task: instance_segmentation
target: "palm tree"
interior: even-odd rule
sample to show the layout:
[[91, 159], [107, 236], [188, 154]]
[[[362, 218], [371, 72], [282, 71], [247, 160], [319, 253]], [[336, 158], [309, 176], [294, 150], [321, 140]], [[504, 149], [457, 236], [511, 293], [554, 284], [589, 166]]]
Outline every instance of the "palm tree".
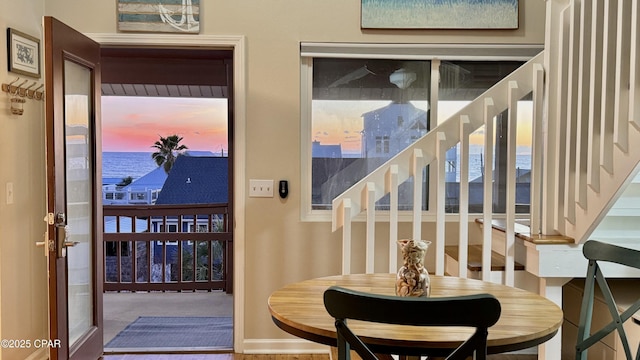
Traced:
[[124, 178], [123, 177], [120, 183], [116, 184], [116, 186], [118, 186], [123, 187], [128, 185], [132, 183], [133, 181], [133, 177], [129, 176], [128, 176]]
[[184, 139], [176, 134], [165, 137], [160, 136], [160, 140], [155, 142], [151, 147], [158, 149], [151, 156], [158, 166], [163, 166], [166, 173], [168, 174], [176, 160], [178, 153], [189, 148], [187, 146], [178, 144]]

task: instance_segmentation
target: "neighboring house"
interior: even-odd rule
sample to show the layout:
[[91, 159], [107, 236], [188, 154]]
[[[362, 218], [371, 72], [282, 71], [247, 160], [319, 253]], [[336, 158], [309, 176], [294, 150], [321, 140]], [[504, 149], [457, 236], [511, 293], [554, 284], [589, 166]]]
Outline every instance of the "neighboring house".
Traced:
[[342, 158], [342, 151], [341, 144], [333, 145], [323, 145], [318, 141], [313, 141], [312, 146], [312, 158]]
[[166, 173], [162, 167], [158, 167], [145, 175], [135, 180], [131, 183], [125, 186], [119, 186], [116, 184], [123, 180], [121, 179], [114, 183], [105, 178], [103, 180], [103, 205], [126, 205], [149, 204], [154, 204], [167, 177]]
[[187, 156], [198, 157], [211, 157], [218, 156], [219, 158], [219, 155], [215, 155], [213, 152], [209, 151], [190, 150], [186, 150], [183, 154]]
[[[345, 162], [341, 155], [336, 156], [336, 152], [340, 150], [340, 145], [322, 145], [314, 140], [312, 149], [313, 161], [313, 167], [322, 166], [327, 169], [334, 169], [334, 171], [312, 171], [314, 194], [322, 194], [314, 197], [313, 203], [319, 208], [329, 205], [333, 199], [354, 184], [356, 180], [360, 179], [427, 133], [429, 124], [429, 112], [416, 108], [412, 103], [402, 103], [394, 102], [385, 106], [363, 114], [362, 147], [362, 157]], [[448, 192], [457, 192], [456, 173], [456, 149], [452, 148], [447, 153], [447, 159], [449, 166], [446, 173], [448, 185], [452, 190]], [[412, 199], [412, 191], [410, 183], [402, 186], [399, 196], [401, 204], [410, 204]], [[387, 199], [379, 201], [377, 206], [384, 206], [389, 203]]]
[[[312, 153], [314, 170], [312, 172], [313, 196], [313, 202], [316, 208], [328, 207], [332, 199], [353, 185], [355, 181], [362, 178], [368, 173], [379, 166], [426, 133], [428, 125], [428, 112], [417, 108], [409, 103], [393, 103], [363, 114], [362, 146], [361, 157], [347, 160], [341, 156], [341, 145], [322, 145], [315, 140], [312, 145]], [[411, 197], [409, 191], [403, 190], [401, 196], [401, 204]], [[321, 168], [327, 171], [315, 171]]]
[[368, 158], [383, 158], [387, 159], [398, 153], [425, 134], [428, 128], [428, 112], [415, 107], [410, 103], [398, 103], [394, 102], [384, 107], [363, 114], [364, 121], [363, 138], [363, 157]]
[[[190, 156], [180, 155], [177, 159], [164, 184], [155, 205], [201, 204], [224, 203], [228, 202], [228, 158], [224, 157], [198, 156]], [[189, 222], [185, 218], [179, 225], [178, 218], [169, 218], [165, 224], [158, 220], [151, 222], [151, 232], [208, 232], [208, 216], [203, 216], [196, 219], [195, 227], [192, 218]], [[167, 263], [177, 262], [176, 255], [178, 247], [177, 241], [166, 241], [166, 248]], [[154, 263], [162, 264], [162, 250], [163, 242], [155, 241], [153, 247]], [[192, 251], [191, 243], [183, 248], [188, 252]]]
[[[127, 204], [131, 205], [144, 204], [154, 204], [168, 176], [163, 167], [158, 167], [145, 175], [135, 180], [131, 183], [125, 186], [117, 186], [124, 179], [120, 178], [103, 178], [103, 205], [120, 205]], [[187, 151], [181, 156], [200, 157], [210, 157], [214, 155], [211, 151]]]

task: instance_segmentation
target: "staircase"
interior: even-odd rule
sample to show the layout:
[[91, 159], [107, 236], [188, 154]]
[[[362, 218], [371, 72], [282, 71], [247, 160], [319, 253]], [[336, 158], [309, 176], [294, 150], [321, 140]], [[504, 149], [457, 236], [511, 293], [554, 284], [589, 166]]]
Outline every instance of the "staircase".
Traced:
[[[468, 266], [469, 227], [477, 217], [483, 224], [491, 224], [497, 216], [504, 219], [504, 282], [514, 286], [516, 229], [517, 221], [515, 207], [515, 134], [518, 100], [530, 96], [533, 100], [533, 153], [531, 183], [531, 211], [527, 222], [531, 239], [544, 239], [549, 236], [565, 238], [565, 243], [579, 244], [586, 241], [633, 178], [640, 158], [640, 100], [639, 3], [631, 0], [547, 0], [547, 16], [545, 50], [376, 170], [333, 200], [333, 230], [342, 229], [344, 258], [343, 273], [351, 273], [351, 229], [355, 216], [363, 214], [366, 226], [366, 272], [374, 272], [376, 224], [380, 221], [389, 223], [389, 271], [395, 271], [397, 254], [395, 250], [400, 212], [397, 207], [398, 186], [406, 181], [414, 183], [414, 208], [411, 213], [412, 237], [422, 239], [421, 226], [424, 212], [419, 206], [422, 196], [423, 170], [428, 164], [437, 182], [433, 187], [436, 207], [430, 211], [435, 215], [436, 233], [434, 240], [435, 275], [445, 274], [445, 246], [458, 246], [460, 274], [466, 273]], [[491, 207], [493, 174], [490, 165], [484, 168], [484, 213], [471, 215], [466, 212], [469, 186], [465, 172], [469, 156], [469, 135], [482, 126], [487, 134], [493, 131], [494, 117], [505, 110], [509, 115], [508, 175], [506, 189], [508, 208], [504, 214], [494, 214]], [[445, 167], [447, 150], [459, 144], [461, 164], [459, 236], [455, 239], [445, 233]], [[484, 226], [481, 244], [482, 268], [491, 268], [492, 226]], [[388, 195], [392, 208], [383, 214], [376, 214], [375, 202]], [[484, 146], [485, 157], [490, 160], [493, 155], [493, 139], [487, 135]], [[488, 271], [482, 279], [489, 280]]]
[[[633, 0], [547, 0], [545, 50], [376, 170], [333, 200], [333, 230], [342, 230], [343, 274], [352, 272], [352, 259], [358, 255], [351, 252], [352, 223], [363, 217], [366, 229], [365, 272], [374, 272], [376, 260], [388, 262], [390, 273], [397, 270], [397, 244], [399, 219], [406, 215], [397, 209], [399, 183], [413, 182], [414, 206], [409, 215], [413, 238], [422, 238], [423, 211], [420, 206], [423, 195], [423, 169], [429, 164], [430, 179], [437, 183], [430, 185], [436, 206], [428, 211], [435, 216], [435, 236], [430, 251], [435, 253], [435, 268], [429, 270], [437, 275], [451, 274], [471, 277], [470, 265], [476, 266], [477, 276], [488, 281], [499, 281], [511, 286], [516, 285], [516, 269], [521, 263], [528, 274], [534, 277], [538, 291], [561, 304], [561, 286], [572, 277], [584, 277], [586, 270], [579, 245], [588, 239], [635, 177], [640, 159], [640, 4]], [[509, 113], [508, 175], [505, 189], [508, 206], [504, 214], [494, 214], [491, 206], [493, 174], [490, 166], [484, 167], [484, 208], [481, 214], [468, 214], [468, 184], [469, 134], [484, 126], [485, 133], [493, 133], [494, 117], [504, 111]], [[533, 101], [533, 143], [530, 214], [522, 226], [516, 216], [515, 193], [515, 134], [518, 100], [530, 96]], [[445, 233], [445, 179], [446, 151], [459, 144], [461, 166], [459, 228], [455, 237]], [[376, 230], [388, 228], [389, 251], [382, 256], [375, 254]], [[389, 196], [390, 210], [377, 214], [375, 206], [376, 200]], [[486, 136], [484, 147], [485, 158], [492, 159], [494, 146], [492, 136]], [[497, 275], [481, 269], [491, 269], [497, 254], [505, 260]], [[476, 219], [482, 228], [481, 239], [469, 238], [470, 226], [476, 226]], [[623, 239], [637, 247], [638, 239]], [[455, 265], [446, 264], [447, 252]]]

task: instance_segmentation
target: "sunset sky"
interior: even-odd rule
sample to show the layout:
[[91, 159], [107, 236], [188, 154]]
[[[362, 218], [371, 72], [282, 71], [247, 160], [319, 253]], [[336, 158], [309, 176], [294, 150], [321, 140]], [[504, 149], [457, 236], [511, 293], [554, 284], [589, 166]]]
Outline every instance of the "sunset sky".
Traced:
[[[159, 137], [177, 134], [185, 139], [181, 142], [193, 150], [219, 152], [223, 148], [227, 152], [227, 99], [192, 98], [126, 97], [102, 96], [102, 129], [103, 151], [135, 152], [153, 152], [152, 146]], [[313, 120], [311, 140], [318, 140], [322, 145], [341, 144], [344, 153], [355, 155], [360, 153], [361, 132], [363, 128], [362, 114], [387, 105], [386, 101], [317, 101], [313, 101]], [[531, 111], [530, 102], [519, 102], [519, 113], [518, 144], [521, 149], [531, 146]], [[441, 101], [439, 108], [439, 120], [445, 119], [462, 107], [467, 102]], [[482, 144], [483, 136], [478, 134], [471, 137], [471, 143]], [[414, 106], [426, 110], [427, 102], [415, 102]]]
[[176, 133], [184, 138], [181, 143], [196, 151], [211, 151], [218, 154], [222, 148], [227, 151], [227, 99], [195, 98], [128, 97], [102, 96], [102, 129], [103, 151], [132, 152], [153, 152], [152, 146], [161, 136], [165, 137]]
[[[330, 101], [314, 100], [313, 105], [313, 113], [312, 140], [317, 141], [324, 145], [334, 145], [341, 144], [343, 153], [353, 155], [359, 155], [361, 151], [361, 132], [363, 128], [363, 114], [388, 105], [390, 101]], [[518, 109], [519, 123], [517, 136], [518, 152], [523, 153], [530, 150], [531, 144], [531, 101], [520, 101]], [[439, 121], [443, 121], [458, 111], [468, 103], [467, 101], [440, 101], [438, 109]], [[484, 134], [480, 131], [471, 135], [470, 141], [471, 145], [482, 145], [484, 140]], [[411, 103], [417, 108], [424, 110], [428, 110], [428, 103], [424, 101], [415, 101]]]

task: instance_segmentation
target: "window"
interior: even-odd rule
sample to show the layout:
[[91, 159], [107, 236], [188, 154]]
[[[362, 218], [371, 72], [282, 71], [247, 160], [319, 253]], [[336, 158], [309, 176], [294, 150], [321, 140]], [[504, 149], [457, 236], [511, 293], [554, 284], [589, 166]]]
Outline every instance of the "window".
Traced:
[[[177, 229], [178, 229], [177, 224], [168, 224], [167, 226], [167, 230], [166, 232], [178, 232]], [[159, 232], [165, 232], [165, 227], [163, 224], [160, 224], [159, 227]]]
[[[178, 225], [176, 224], [167, 224], [166, 228], [167, 230], [165, 231], [165, 225], [161, 224], [159, 224], [159, 232], [174, 232], [178, 232]], [[176, 246], [178, 245], [178, 241], [172, 241], [166, 240], [168, 241], [157, 241], [157, 245], [162, 246], [165, 244], [167, 245]]]
[[[516, 61], [453, 61], [442, 61], [439, 71], [441, 78], [439, 85], [438, 112], [438, 121], [443, 121], [461, 109], [498, 81], [506, 76], [523, 63]], [[482, 212], [484, 188], [483, 172], [486, 165], [494, 169], [494, 212], [505, 212], [506, 204], [506, 194], [499, 185], [506, 182], [506, 166], [507, 146], [505, 133], [508, 129], [508, 115], [506, 111], [495, 118], [494, 133], [489, 135], [495, 138], [494, 159], [486, 159], [483, 153], [485, 136], [484, 127], [479, 128], [470, 138], [469, 172], [469, 212]], [[531, 156], [532, 102], [527, 100], [523, 100], [518, 103], [516, 193], [517, 212], [525, 212], [529, 211]], [[445, 212], [457, 213], [459, 209], [459, 199], [460, 163], [459, 150], [457, 146], [447, 151], [445, 174], [446, 181]]]
[[376, 139], [376, 154], [388, 154], [389, 152], [389, 136], [377, 136]]
[[[303, 215], [322, 214], [321, 210], [330, 210], [333, 199], [386, 161], [400, 152], [428, 132], [439, 121], [444, 120], [515, 69], [541, 49], [534, 47], [487, 47], [471, 45], [467, 47], [434, 47], [415, 45], [369, 45], [301, 44], [302, 135], [302, 177], [304, 182]], [[447, 155], [447, 212], [457, 212], [459, 175], [457, 148], [452, 148]], [[500, 174], [500, 156], [506, 156], [506, 147], [498, 141], [496, 145], [496, 159], [483, 159], [480, 152], [474, 153], [472, 179], [482, 184], [480, 175], [483, 166], [478, 161], [490, 164], [496, 163], [496, 177]], [[399, 199], [401, 208], [413, 208], [413, 184], [401, 184]], [[428, 166], [425, 172], [423, 210], [429, 210]], [[430, 110], [432, 102], [437, 102], [437, 114], [431, 115]], [[389, 208], [384, 198], [376, 204], [381, 209]], [[484, 135], [480, 129], [474, 136], [475, 140], [482, 141]], [[526, 147], [519, 148], [523, 154], [528, 153]], [[521, 171], [528, 171], [527, 165], [523, 163]], [[498, 192], [494, 203], [500, 203]], [[496, 117], [497, 124], [501, 124], [501, 117]], [[501, 140], [499, 133], [491, 135]], [[473, 146], [473, 150], [479, 150], [482, 146]], [[439, 92], [432, 94], [432, 88]], [[478, 60], [466, 60], [472, 57]], [[502, 131], [499, 125], [496, 131]]]
[[332, 58], [313, 58], [312, 62], [313, 76], [311, 115], [312, 152], [311, 156], [312, 176], [312, 205], [314, 209], [329, 209], [331, 200], [380, 165], [426, 133], [429, 121], [428, 104], [431, 82], [431, 62], [426, 60], [352, 59]]
[[206, 223], [204, 224], [197, 224], [197, 226], [195, 229], [193, 224], [189, 224], [189, 232], [209, 232], [207, 224]]

